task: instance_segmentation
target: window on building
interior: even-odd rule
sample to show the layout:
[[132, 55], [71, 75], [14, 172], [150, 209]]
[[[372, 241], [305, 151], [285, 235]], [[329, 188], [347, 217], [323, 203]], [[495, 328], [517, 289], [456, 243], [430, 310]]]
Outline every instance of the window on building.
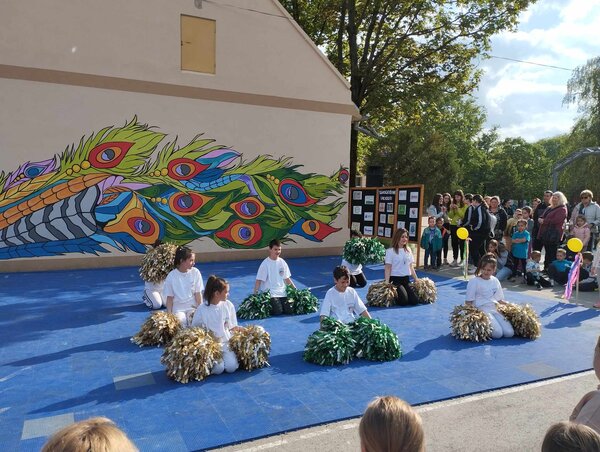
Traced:
[[213, 20], [183, 15], [181, 15], [181, 69], [191, 71], [204, 73], [215, 74], [216, 22]]

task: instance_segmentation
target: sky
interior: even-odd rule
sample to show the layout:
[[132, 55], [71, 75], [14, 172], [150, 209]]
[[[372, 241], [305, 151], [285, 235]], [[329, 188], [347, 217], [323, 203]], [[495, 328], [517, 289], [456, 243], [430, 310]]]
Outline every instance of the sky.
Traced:
[[[566, 93], [567, 82], [572, 75], [570, 71], [494, 58], [480, 61], [479, 66], [484, 72], [477, 95], [480, 103], [485, 107], [488, 117], [486, 127], [498, 126], [501, 138], [512, 137], [521, 137], [529, 141], [552, 137], [569, 131], [578, 115], [576, 106], [563, 106], [563, 98]], [[600, 55], [600, 0], [540, 0], [521, 15], [517, 32], [505, 32], [493, 37], [491, 55], [571, 69], [584, 65], [587, 60]]]

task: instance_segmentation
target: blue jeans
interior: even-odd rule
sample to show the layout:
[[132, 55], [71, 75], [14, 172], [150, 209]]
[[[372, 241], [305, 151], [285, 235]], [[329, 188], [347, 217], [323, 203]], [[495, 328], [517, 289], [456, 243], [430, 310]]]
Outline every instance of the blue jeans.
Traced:
[[433, 248], [431, 244], [430, 244], [428, 248], [425, 249], [424, 265], [427, 266], [428, 261], [429, 257], [431, 260], [431, 267], [436, 267], [436, 261], [437, 259], [436, 252], [433, 251]]

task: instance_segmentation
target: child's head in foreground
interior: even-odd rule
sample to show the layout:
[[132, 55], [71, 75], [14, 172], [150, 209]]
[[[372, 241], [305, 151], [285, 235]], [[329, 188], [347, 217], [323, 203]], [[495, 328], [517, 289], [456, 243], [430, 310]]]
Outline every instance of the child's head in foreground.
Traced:
[[565, 249], [561, 248], [558, 248], [556, 252], [556, 259], [559, 260], [563, 260], [565, 259], [567, 254]]
[[592, 252], [588, 251], [586, 251], [582, 253], [582, 259], [584, 264], [586, 265], [590, 265], [593, 261], [594, 256]]
[[64, 428], [55, 433], [47, 442], [42, 449], [42, 452], [87, 452], [91, 451], [112, 452], [137, 452], [138, 450], [125, 433], [118, 428], [110, 419], [103, 417], [96, 417], [75, 423]]
[[424, 450], [424, 433], [420, 416], [415, 412], [409, 404], [394, 396], [385, 396], [374, 399], [368, 406], [360, 422], [359, 429], [362, 452], [385, 452], [389, 451], [420, 452]]
[[569, 422], [560, 422], [551, 426], [546, 433], [542, 446], [542, 452], [596, 452], [600, 450], [600, 435], [594, 430], [586, 425]]

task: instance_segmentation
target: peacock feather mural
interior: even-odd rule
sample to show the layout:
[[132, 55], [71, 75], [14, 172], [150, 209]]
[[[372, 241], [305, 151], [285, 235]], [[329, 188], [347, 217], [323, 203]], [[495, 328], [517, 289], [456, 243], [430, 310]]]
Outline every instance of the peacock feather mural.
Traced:
[[104, 253], [114, 249], [143, 253], [157, 239], [183, 245], [199, 238], [210, 239], [223, 248], [263, 248], [272, 239], [294, 235], [318, 242], [338, 230], [330, 225], [345, 204], [342, 195], [349, 171], [342, 167], [331, 176], [300, 172], [290, 159], [261, 155], [246, 163], [239, 152], [198, 135], [187, 144], [179, 146], [176, 139], [164, 143], [166, 135], [134, 118], [122, 127], [107, 127], [69, 147], [61, 154], [44, 161], [23, 163], [14, 171], [0, 174], [0, 259], [63, 255], [70, 253]]

